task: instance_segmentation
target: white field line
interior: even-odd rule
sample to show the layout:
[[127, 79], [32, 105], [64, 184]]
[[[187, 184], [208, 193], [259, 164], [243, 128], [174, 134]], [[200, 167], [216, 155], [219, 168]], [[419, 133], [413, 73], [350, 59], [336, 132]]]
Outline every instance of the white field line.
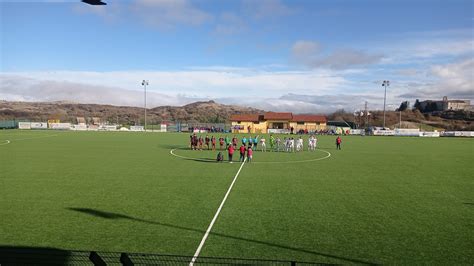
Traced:
[[325, 153], [327, 154], [325, 157], [310, 159], [295, 161], [279, 161], [271, 162], [273, 161], [266, 162], [262, 162], [256, 161], [258, 162], [253, 162], [251, 163], [266, 164], [272, 164], [279, 163], [277, 164], [288, 163], [300, 163], [316, 161], [327, 159], [330, 157], [331, 157], [331, 153], [325, 150], [321, 149], [317, 149], [316, 151], [320, 151]]
[[189, 265], [189, 266], [193, 266], [201, 251], [201, 250], [205, 243], [209, 234], [221, 211], [226, 200], [232, 189], [234, 184], [236, 181], [239, 174], [245, 163], [245, 160], [241, 165], [232, 182], [224, 197], [211, 222], [202, 239]]
[[[282, 164], [301, 163], [310, 162], [322, 160], [327, 159], [331, 157], [331, 153], [325, 150], [321, 149], [317, 149], [314, 151], [320, 151], [327, 154], [326, 155], [325, 157], [310, 159], [295, 161], [271, 161], [265, 162], [253, 161], [252, 164]], [[181, 148], [176, 148], [171, 150], [170, 149], [170, 154], [176, 157], [189, 160], [199, 161], [206, 162], [214, 161], [216, 160], [208, 159], [204, 159], [189, 157], [184, 156], [176, 154], [175, 151]]]
[[5, 143], [0, 143], [0, 147], [2, 145], [5, 145], [10, 144], [10, 140], [5, 140]]
[[214, 160], [208, 159], [204, 159], [189, 157], [179, 155], [173, 152], [178, 149], [180, 148], [170, 149], [170, 154], [179, 158], [190, 160], [199, 161], [207, 162], [212, 161], [216, 161]]
[[27, 138], [19, 139], [5, 140], [5, 143], [1, 143], [0, 146], [2, 145], [6, 145], [11, 143], [13, 140], [13, 142], [18, 141], [28, 140], [44, 138], [59, 136], [57, 135], [48, 135], [46, 136], [42, 136]]

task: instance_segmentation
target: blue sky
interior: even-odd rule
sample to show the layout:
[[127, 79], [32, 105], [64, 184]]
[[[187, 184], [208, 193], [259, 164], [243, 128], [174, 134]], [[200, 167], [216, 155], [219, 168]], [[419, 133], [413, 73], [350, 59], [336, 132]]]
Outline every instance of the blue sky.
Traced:
[[0, 100], [95, 102], [122, 105], [142, 105], [140, 80], [150, 79], [148, 106], [185, 104], [193, 101], [211, 99], [224, 103], [246, 105], [277, 111], [312, 112], [328, 112], [342, 108], [351, 111], [362, 107], [366, 99], [374, 110], [381, 107], [383, 92], [379, 81], [388, 79], [392, 82], [388, 93], [389, 103], [397, 104], [402, 100], [448, 97], [452, 98], [473, 99], [474, 91], [473, 75], [474, 71], [474, 1], [397, 0], [347, 1], [218, 0], [154, 0], [106, 1], [108, 6], [91, 6], [75, 1], [0, 1], [1, 15]]

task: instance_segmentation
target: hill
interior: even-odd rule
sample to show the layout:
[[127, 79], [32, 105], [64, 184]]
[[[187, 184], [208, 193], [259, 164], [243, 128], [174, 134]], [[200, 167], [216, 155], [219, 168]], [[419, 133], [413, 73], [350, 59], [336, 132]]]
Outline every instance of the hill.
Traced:
[[[474, 130], [474, 126], [472, 112], [457, 116], [447, 116], [444, 112], [437, 115], [433, 114], [424, 114], [417, 110], [406, 110], [401, 112], [395, 111], [386, 111], [385, 123], [386, 127], [392, 128], [399, 127], [401, 119], [401, 128], [419, 128], [422, 130], [426, 130], [430, 131], [435, 129], [440, 131], [445, 130]], [[367, 127], [365, 117], [356, 117], [351, 113], [345, 112], [343, 109], [327, 116], [329, 121], [341, 121], [354, 122], [361, 127]], [[370, 111], [371, 115], [367, 125], [371, 126], [383, 126], [383, 111]]]
[[[9, 120], [11, 119], [37, 121], [45, 121], [49, 119], [59, 119], [65, 122], [76, 122], [76, 117], [84, 117], [88, 119], [95, 117], [114, 123], [127, 124], [143, 124], [144, 109], [139, 107], [120, 106], [93, 104], [81, 104], [66, 102], [18, 102], [0, 101], [0, 120]], [[156, 124], [165, 121], [178, 121], [196, 123], [222, 123], [228, 121], [231, 114], [242, 114], [260, 112], [264, 111], [254, 108], [220, 104], [213, 101], [207, 101], [203, 102], [197, 102], [178, 107], [174, 106], [163, 106], [147, 109], [147, 122]]]
[[[0, 120], [12, 120], [45, 121], [49, 119], [58, 119], [62, 121], [76, 123], [76, 117], [84, 117], [90, 122], [93, 116], [112, 123], [133, 125], [138, 124], [143, 124], [144, 109], [140, 107], [120, 106], [93, 104], [81, 104], [69, 102], [18, 102], [0, 101]], [[235, 114], [260, 113], [265, 112], [255, 108], [220, 104], [212, 101], [197, 102], [182, 106], [163, 106], [147, 109], [147, 124], [158, 124], [164, 121], [176, 121], [194, 123], [224, 123], [229, 121], [230, 115]], [[416, 110], [406, 110], [401, 112], [402, 128], [419, 128], [425, 130], [474, 130], [474, 126], [472, 113], [460, 115], [445, 115], [424, 114]], [[351, 113], [340, 110], [328, 115], [328, 120], [354, 122], [361, 127], [366, 127], [365, 119], [356, 117]], [[400, 112], [386, 111], [386, 126], [391, 128], [398, 127], [400, 122]], [[383, 126], [383, 111], [371, 111], [371, 115], [368, 125], [373, 126]]]

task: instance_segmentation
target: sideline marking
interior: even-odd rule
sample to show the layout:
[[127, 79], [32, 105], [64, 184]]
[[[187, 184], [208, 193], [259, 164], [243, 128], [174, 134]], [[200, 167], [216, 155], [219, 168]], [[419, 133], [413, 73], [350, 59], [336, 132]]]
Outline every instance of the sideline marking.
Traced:
[[[280, 163], [278, 164], [285, 163], [300, 163], [316, 161], [327, 159], [331, 157], [331, 153], [328, 151], [321, 149], [316, 149], [316, 151], [320, 151], [325, 153], [328, 154], [324, 157], [319, 158], [302, 160], [296, 161], [272, 161], [266, 162], [252, 161], [252, 164], [271, 164]], [[181, 147], [179, 148], [175, 148], [170, 150], [170, 154], [179, 158], [190, 160], [205, 162], [214, 162], [216, 161], [212, 159], [202, 158], [198, 158], [188, 157], [176, 154], [175, 151], [181, 149], [186, 148], [188, 147]]]
[[188, 266], [193, 266], [200, 253], [203, 246], [219, 214], [233, 186], [236, 181], [239, 174], [245, 163], [245, 160], [241, 165], [232, 182], [223, 199], [219, 207], [203, 237], [191, 261]]

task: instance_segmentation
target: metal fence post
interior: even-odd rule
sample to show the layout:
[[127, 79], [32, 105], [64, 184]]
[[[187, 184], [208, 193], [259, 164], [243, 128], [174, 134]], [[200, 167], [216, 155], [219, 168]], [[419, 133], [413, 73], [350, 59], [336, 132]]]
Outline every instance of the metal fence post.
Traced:
[[121, 253], [120, 259], [120, 263], [121, 261], [122, 265], [127, 266], [133, 266], [134, 264], [131, 260], [126, 253]]
[[105, 266], [107, 265], [103, 259], [96, 253], [98, 252], [93, 251], [91, 253], [90, 251], [89, 260], [96, 266]]

